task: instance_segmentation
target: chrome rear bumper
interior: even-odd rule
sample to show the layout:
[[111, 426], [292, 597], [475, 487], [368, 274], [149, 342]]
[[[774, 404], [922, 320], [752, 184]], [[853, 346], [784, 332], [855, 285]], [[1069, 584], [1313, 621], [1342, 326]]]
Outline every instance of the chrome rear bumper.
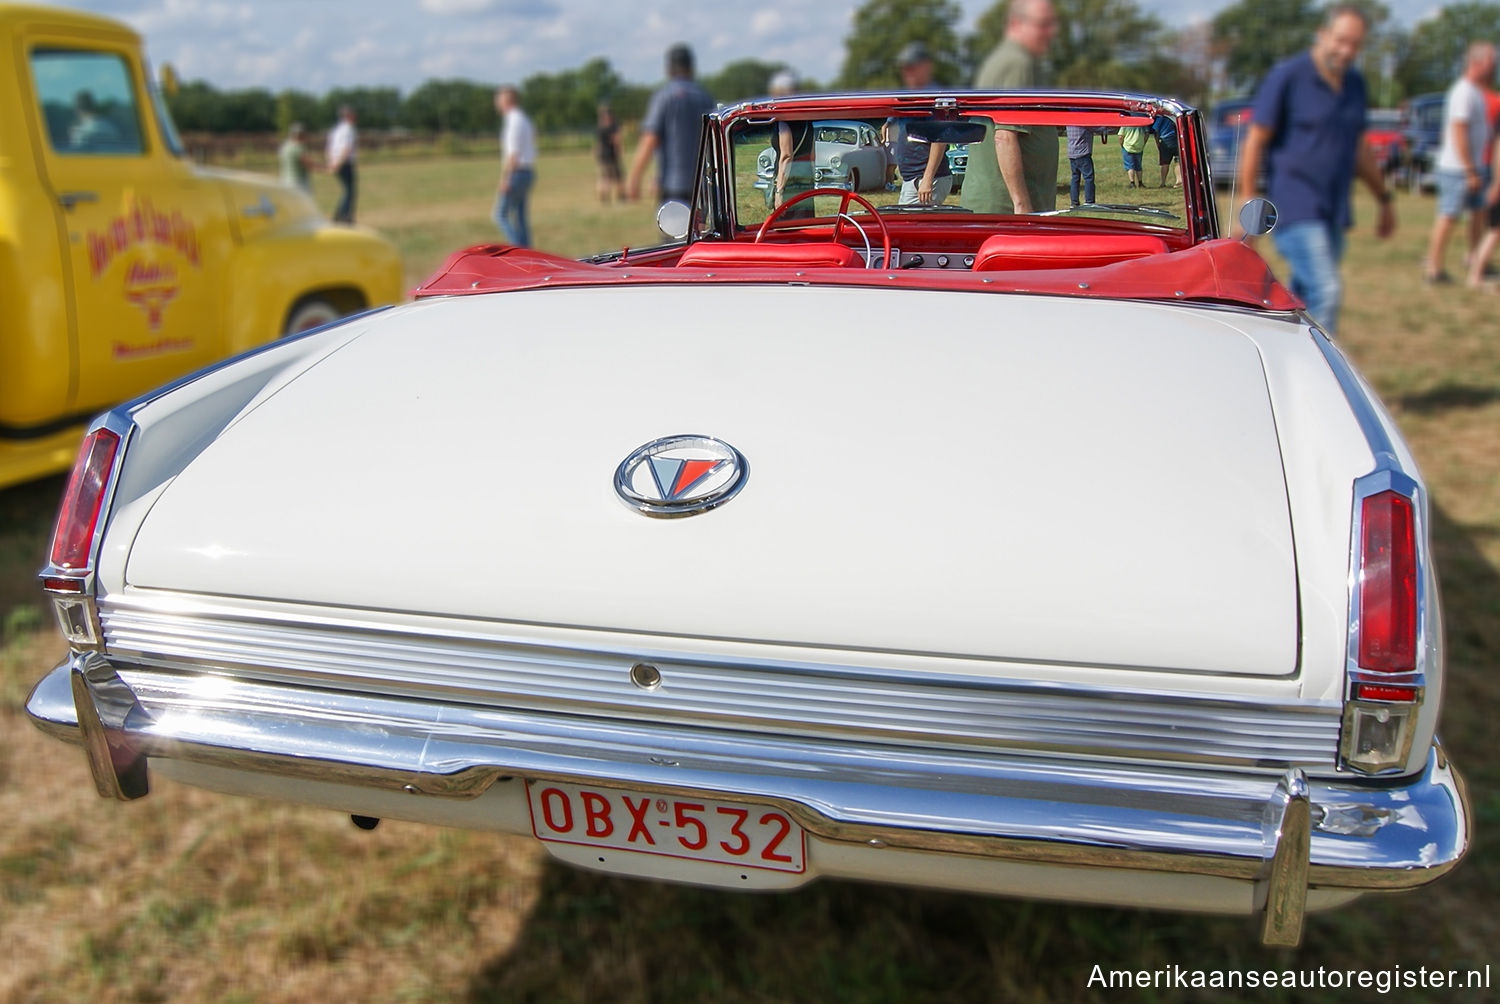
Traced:
[[728, 798], [779, 806], [822, 841], [1036, 864], [1196, 876], [1253, 883], [1267, 944], [1296, 944], [1310, 890], [1394, 890], [1418, 886], [1445, 874], [1465, 854], [1470, 841], [1468, 805], [1461, 778], [1435, 746], [1421, 775], [1391, 780], [1309, 780], [1296, 768], [1281, 776], [1161, 767], [1103, 766], [1077, 760], [1014, 757], [722, 732], [358, 694], [110, 664], [98, 655], [73, 655], [39, 683], [27, 704], [29, 715], [44, 732], [84, 746], [100, 795], [127, 799], [146, 794], [149, 757], [450, 801], [477, 798], [501, 780], [519, 777]]

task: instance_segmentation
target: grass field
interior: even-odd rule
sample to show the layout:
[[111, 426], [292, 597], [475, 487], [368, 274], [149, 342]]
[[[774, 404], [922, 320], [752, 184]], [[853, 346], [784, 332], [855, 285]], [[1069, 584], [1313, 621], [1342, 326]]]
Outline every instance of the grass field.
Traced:
[[[1492, 966], [1492, 986], [1500, 986], [1500, 770], [1492, 725], [1500, 706], [1500, 296], [1421, 285], [1418, 266], [1432, 211], [1431, 199], [1402, 195], [1398, 235], [1384, 243], [1356, 230], [1346, 268], [1349, 289], [1341, 342], [1396, 414], [1432, 487], [1451, 672], [1442, 732], [1469, 784], [1477, 831], [1476, 847], [1459, 871], [1433, 887], [1313, 916], [1300, 950], [1261, 949], [1252, 921], [1063, 906], [827, 882], [784, 896], [731, 895], [597, 876], [555, 866], [533, 841], [389, 822], [367, 834], [333, 813], [219, 796], [158, 781], [151, 797], [128, 805], [94, 796], [82, 753], [40, 736], [21, 711], [28, 690], [64, 650], [43, 616], [33, 580], [62, 481], [53, 479], [0, 492], [0, 968], [0, 1000], [80, 1001], [455, 1000], [480, 1001], [1010, 1001], [1197, 1000], [1214, 995], [1160, 990], [1131, 995], [1087, 986], [1092, 969], [1352, 969]], [[363, 168], [360, 219], [398, 242], [413, 286], [461, 244], [493, 240], [494, 160], [486, 157], [371, 163]], [[586, 154], [544, 160], [533, 209], [537, 245], [568, 255], [658, 241], [649, 205], [599, 205]], [[1252, 1000], [1363, 999], [1365, 995], [1273, 990], [1237, 996]], [[1392, 1000], [1500, 1000], [1500, 994], [1416, 989]], [[316, 194], [326, 210], [334, 202], [331, 182], [320, 177]], [[1103, 176], [1114, 176], [1116, 152], [1096, 156]]]

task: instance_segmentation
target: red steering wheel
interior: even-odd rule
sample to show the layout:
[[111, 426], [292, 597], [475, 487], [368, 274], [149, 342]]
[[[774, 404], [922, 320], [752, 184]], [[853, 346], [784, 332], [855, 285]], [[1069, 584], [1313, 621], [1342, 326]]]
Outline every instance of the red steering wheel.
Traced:
[[871, 203], [853, 191], [835, 188], [821, 187], [802, 192], [785, 201], [768, 215], [756, 234], [755, 243], [762, 243], [775, 222], [779, 221], [790, 208], [808, 199], [820, 196], [835, 196], [841, 199], [834, 227], [833, 240], [842, 243], [843, 228], [846, 221], [859, 233], [866, 247], [866, 260], [868, 267], [876, 267], [871, 261], [871, 243], [864, 229], [847, 211], [850, 202], [854, 201], [868, 211], [878, 228], [882, 246], [882, 256], [880, 268], [889, 268], [892, 250], [890, 234], [885, 222]]

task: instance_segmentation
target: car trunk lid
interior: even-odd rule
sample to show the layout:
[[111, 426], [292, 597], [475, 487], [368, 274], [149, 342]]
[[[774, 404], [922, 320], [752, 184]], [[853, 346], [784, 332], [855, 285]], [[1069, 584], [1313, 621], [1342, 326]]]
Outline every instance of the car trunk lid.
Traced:
[[[779, 286], [568, 289], [431, 300], [395, 312], [227, 429], [167, 487], [140, 529], [126, 571], [132, 586], [613, 630], [1046, 663], [1274, 676], [1296, 672], [1298, 619], [1295, 559], [1276, 429], [1258, 353], [1225, 313], [1166, 304], [895, 290]], [[643, 443], [678, 434], [713, 435], [741, 451], [749, 466], [743, 490], [718, 509], [686, 519], [652, 519], [624, 503], [614, 488], [615, 468]]]

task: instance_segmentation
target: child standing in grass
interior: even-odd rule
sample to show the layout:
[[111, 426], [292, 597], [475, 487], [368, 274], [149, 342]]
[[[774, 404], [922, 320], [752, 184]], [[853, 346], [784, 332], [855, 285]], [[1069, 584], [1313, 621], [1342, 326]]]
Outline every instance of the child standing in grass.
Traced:
[[1130, 188], [1144, 187], [1142, 172], [1142, 156], [1146, 143], [1149, 130], [1145, 127], [1127, 126], [1120, 129], [1123, 162]]

